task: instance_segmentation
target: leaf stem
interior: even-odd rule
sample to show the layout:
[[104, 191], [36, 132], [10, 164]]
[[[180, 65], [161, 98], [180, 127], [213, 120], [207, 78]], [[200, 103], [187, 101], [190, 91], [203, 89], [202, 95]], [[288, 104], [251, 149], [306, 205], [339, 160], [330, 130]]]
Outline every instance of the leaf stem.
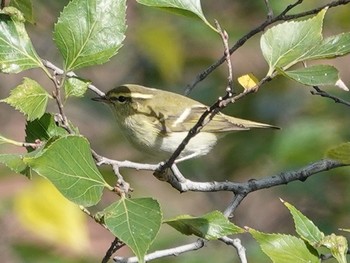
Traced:
[[34, 149], [38, 148], [41, 144], [41, 141], [36, 141], [35, 143], [21, 142], [10, 139], [7, 138], [0, 135], [0, 142], [6, 143], [21, 147], [30, 147]]

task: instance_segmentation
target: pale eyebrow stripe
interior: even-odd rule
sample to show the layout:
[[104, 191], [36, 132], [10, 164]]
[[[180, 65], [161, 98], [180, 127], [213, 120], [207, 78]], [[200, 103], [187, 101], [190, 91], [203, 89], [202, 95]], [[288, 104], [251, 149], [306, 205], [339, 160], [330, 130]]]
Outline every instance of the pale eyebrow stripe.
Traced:
[[129, 93], [129, 95], [133, 98], [146, 99], [150, 99], [154, 97], [154, 95], [152, 94], [134, 93]]

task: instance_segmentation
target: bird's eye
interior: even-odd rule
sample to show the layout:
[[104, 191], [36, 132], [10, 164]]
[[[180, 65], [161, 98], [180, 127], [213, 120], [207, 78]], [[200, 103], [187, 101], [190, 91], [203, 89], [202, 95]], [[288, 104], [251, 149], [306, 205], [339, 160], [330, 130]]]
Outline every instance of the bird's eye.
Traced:
[[120, 96], [116, 98], [118, 99], [117, 100], [121, 103], [122, 103], [126, 102], [127, 98], [124, 96]]
[[120, 103], [125, 103], [128, 99], [128, 97], [121, 95], [119, 96], [113, 96], [110, 98], [111, 100], [112, 101]]

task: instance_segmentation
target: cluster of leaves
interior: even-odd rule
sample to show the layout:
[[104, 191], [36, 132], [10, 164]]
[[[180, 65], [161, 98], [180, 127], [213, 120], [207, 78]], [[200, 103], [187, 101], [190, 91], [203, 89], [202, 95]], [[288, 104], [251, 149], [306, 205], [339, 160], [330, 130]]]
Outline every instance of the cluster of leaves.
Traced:
[[[6, 7], [0, 11], [0, 71], [4, 73], [16, 73], [32, 68], [40, 68], [55, 85], [52, 95], [35, 80], [25, 78], [22, 84], [13, 89], [9, 97], [1, 101], [9, 104], [27, 116], [25, 143], [17, 142], [0, 135], [0, 143], [10, 143], [20, 146], [26, 146], [29, 151], [25, 154], [0, 154], [0, 162], [16, 172], [31, 178], [32, 171], [47, 179], [69, 200], [85, 208], [98, 204], [101, 200], [104, 188], [114, 192], [114, 187], [106, 182], [96, 166], [88, 140], [82, 136], [74, 125], [68, 121], [68, 126], [60, 127], [55, 114], [45, 113], [49, 100], [61, 100], [58, 93], [62, 87], [66, 99], [72, 96], [83, 96], [88, 88], [90, 82], [67, 73], [85, 67], [105, 63], [118, 52], [125, 37], [126, 25], [126, 0], [72, 0], [63, 10], [54, 28], [53, 39], [63, 58], [63, 73], [59, 82], [55, 73], [51, 73], [42, 59], [36, 52], [25, 29], [25, 17], [30, 21], [34, 21], [29, 4], [13, 7]], [[314, 66], [296, 70], [287, 70], [292, 66], [301, 61], [341, 56], [350, 52], [349, 33], [322, 39], [322, 24], [326, 9], [310, 19], [305, 21], [283, 23], [268, 30], [261, 38], [262, 51], [269, 65], [268, 78], [281, 74], [306, 85], [318, 85], [331, 84], [347, 89], [341, 81], [337, 70], [330, 66]], [[144, 262], [144, 256], [157, 235], [163, 220], [161, 209], [158, 202], [152, 198], [127, 198], [123, 196], [94, 217], [103, 224], [117, 237], [132, 249], [140, 262]], [[201, 217], [181, 216], [164, 222], [186, 235], [194, 235], [209, 240], [246, 231], [232, 224], [222, 213], [215, 211]], [[263, 250], [274, 260], [282, 261], [285, 249], [303, 258], [316, 262], [315, 251], [306, 245], [302, 240], [281, 235], [264, 234], [249, 228], [248, 232], [261, 244]], [[314, 247], [322, 245], [328, 247], [339, 262], [344, 262], [344, 252], [347, 245], [343, 238], [326, 236], [297, 211], [288, 206], [297, 222], [296, 227], [300, 237]], [[172, 1], [138, 0], [142, 4], [162, 8], [185, 15], [196, 16], [212, 29], [217, 31], [206, 19], [202, 12], [199, 1]], [[277, 252], [268, 246], [276, 242], [287, 245]], [[305, 228], [301, 227], [301, 222], [305, 224]]]
[[292, 205], [283, 201], [284, 204], [288, 209], [293, 217], [296, 231], [299, 237], [290, 235], [263, 233], [253, 229], [246, 229], [257, 241], [260, 245], [263, 251], [271, 258], [273, 262], [320, 262], [321, 254], [318, 250], [325, 247], [337, 261], [343, 263], [347, 262], [346, 257], [348, 249], [348, 244], [346, 238], [342, 236], [338, 236], [334, 234], [326, 235], [318, 229], [311, 220], [305, 216]]

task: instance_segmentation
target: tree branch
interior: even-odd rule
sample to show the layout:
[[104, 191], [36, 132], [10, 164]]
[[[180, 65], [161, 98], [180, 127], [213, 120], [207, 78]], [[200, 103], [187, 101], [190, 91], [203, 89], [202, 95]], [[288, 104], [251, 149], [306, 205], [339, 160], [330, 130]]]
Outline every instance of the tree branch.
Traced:
[[125, 244], [116, 237], [111, 244], [110, 248], [107, 251], [104, 257], [101, 262], [102, 263], [108, 263], [109, 260], [115, 252], [125, 245]]
[[[198, 239], [197, 241], [186, 245], [180, 246], [173, 248], [156, 251], [145, 256], [144, 260], [147, 261], [145, 262], [164, 257], [173, 256], [177, 256], [184, 253], [197, 250], [203, 247], [206, 241], [202, 239]], [[135, 257], [126, 258], [120, 257], [116, 257], [115, 256], [114, 261], [118, 263], [134, 263], [138, 262], [137, 258]]]
[[241, 240], [238, 238], [232, 239], [227, 237], [223, 237], [219, 239], [219, 240], [223, 242], [227, 245], [233, 246], [236, 250], [239, 257], [241, 263], [247, 263], [246, 252], [246, 251], [245, 247], [241, 244]]
[[329, 98], [333, 100], [335, 103], [339, 103], [350, 107], [350, 102], [347, 101], [337, 97], [330, 94], [325, 91], [321, 90], [318, 86], [313, 86], [313, 88], [317, 91], [310, 91], [312, 95], [317, 95], [323, 97]]
[[252, 179], [246, 182], [241, 183], [237, 183], [228, 181], [222, 182], [218, 182], [214, 181], [210, 182], [194, 182], [187, 179], [185, 183], [180, 184], [180, 188], [176, 188], [177, 184], [172, 186], [181, 192], [191, 191], [206, 192], [227, 191], [231, 191], [237, 195], [247, 195], [252, 192], [262, 189], [266, 189], [272, 187], [280, 185], [287, 184], [293, 181], [305, 181], [309, 177], [315, 174], [333, 169], [344, 166], [348, 166], [337, 161], [329, 159], [323, 159], [310, 164], [299, 169], [294, 171], [281, 172], [280, 174], [274, 175], [260, 179]]
[[[294, 3], [286, 7], [280, 14], [273, 18], [268, 18], [258, 26], [240, 38], [230, 49], [230, 53], [231, 55], [239, 48], [244, 45], [244, 43], [257, 34], [264, 31], [268, 26], [276, 22], [281, 21], [286, 21], [294, 19], [303, 17], [317, 13], [325, 7], [332, 8], [342, 5], [349, 4], [350, 0], [338, 0], [321, 6], [317, 8], [296, 14], [290, 15], [286, 15], [288, 12], [303, 2], [303, 0], [299, 0]], [[188, 85], [185, 90], [185, 94], [187, 95], [194, 89], [197, 84], [205, 79], [209, 75], [218, 67], [225, 62], [225, 54], [221, 58], [197, 75], [192, 83]]]

